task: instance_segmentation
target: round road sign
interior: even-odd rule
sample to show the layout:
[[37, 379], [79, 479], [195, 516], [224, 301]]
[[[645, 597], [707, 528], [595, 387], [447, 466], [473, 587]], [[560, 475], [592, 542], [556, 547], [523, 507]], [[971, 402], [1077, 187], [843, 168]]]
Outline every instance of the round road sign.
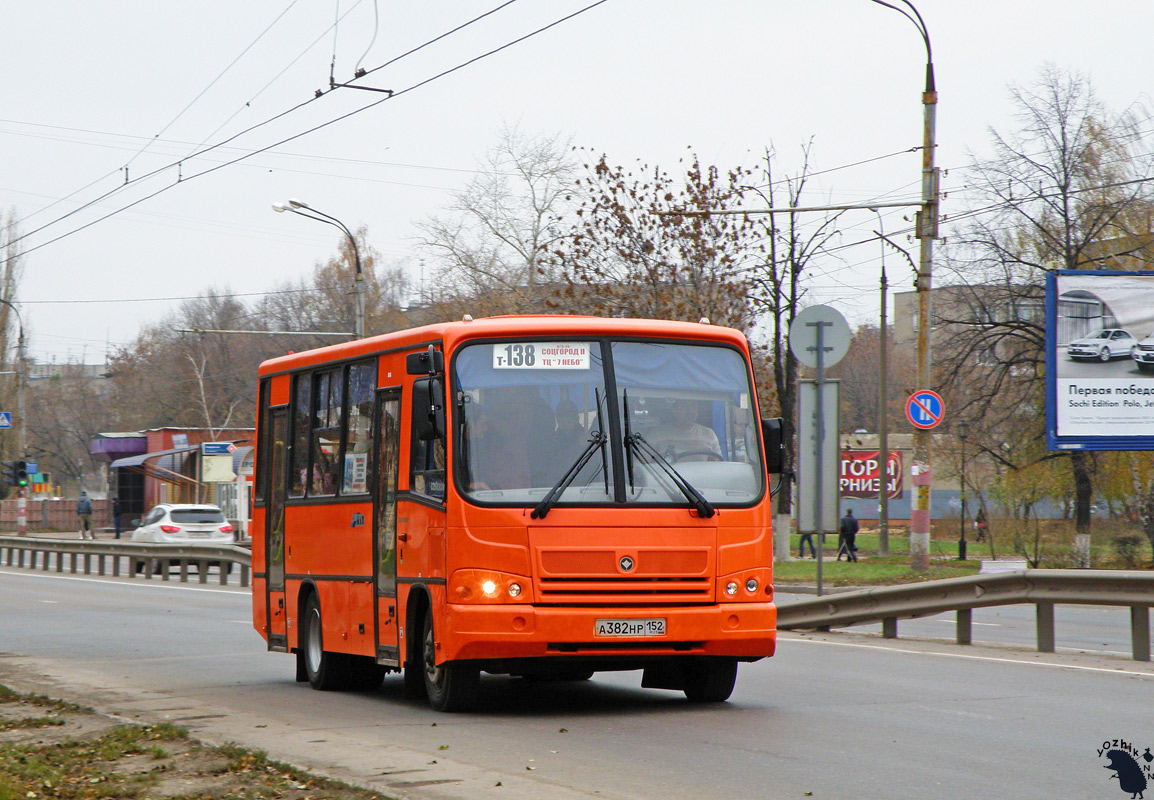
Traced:
[[934, 428], [941, 422], [944, 416], [944, 402], [939, 394], [931, 390], [921, 390], [911, 394], [906, 403], [906, 414], [909, 421], [914, 427], [925, 430]]
[[805, 308], [796, 315], [789, 329], [789, 348], [799, 362], [809, 367], [817, 368], [818, 331], [821, 330], [821, 342], [823, 354], [822, 368], [834, 366], [848, 353], [851, 336], [850, 328], [843, 315], [831, 306], [818, 305]]

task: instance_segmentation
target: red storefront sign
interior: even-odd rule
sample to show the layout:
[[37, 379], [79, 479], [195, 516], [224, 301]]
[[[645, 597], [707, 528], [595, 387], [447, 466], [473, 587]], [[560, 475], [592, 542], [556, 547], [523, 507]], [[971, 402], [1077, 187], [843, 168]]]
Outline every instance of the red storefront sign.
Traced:
[[[879, 498], [880, 466], [879, 450], [842, 450], [840, 456], [839, 483], [841, 498]], [[889, 495], [891, 499], [898, 498], [902, 494], [903, 466], [901, 452], [890, 450], [887, 468]]]

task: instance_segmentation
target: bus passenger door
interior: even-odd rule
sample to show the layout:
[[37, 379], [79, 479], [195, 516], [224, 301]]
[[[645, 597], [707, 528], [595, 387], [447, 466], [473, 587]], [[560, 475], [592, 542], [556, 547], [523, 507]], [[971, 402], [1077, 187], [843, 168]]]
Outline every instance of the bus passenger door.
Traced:
[[376, 438], [376, 465], [373, 492], [375, 608], [377, 623], [377, 656], [379, 662], [400, 666], [396, 583], [397, 565], [397, 491], [399, 470], [401, 389], [380, 390], [377, 395], [374, 428], [379, 434]]
[[271, 447], [272, 457], [270, 483], [267, 496], [265, 535], [267, 609], [268, 617], [268, 646], [270, 650], [284, 651], [288, 650], [285, 598], [285, 508], [287, 459], [288, 413], [287, 408], [271, 409]]

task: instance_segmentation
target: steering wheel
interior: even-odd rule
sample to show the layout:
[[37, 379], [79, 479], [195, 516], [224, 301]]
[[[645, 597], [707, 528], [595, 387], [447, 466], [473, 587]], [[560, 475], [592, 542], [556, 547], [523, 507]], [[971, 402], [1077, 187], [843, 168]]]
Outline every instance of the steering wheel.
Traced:
[[679, 462], [683, 461], [690, 457], [699, 456], [708, 456], [707, 460], [720, 462], [724, 460], [721, 455], [712, 450], [706, 449], [700, 449], [677, 453], [674, 461]]

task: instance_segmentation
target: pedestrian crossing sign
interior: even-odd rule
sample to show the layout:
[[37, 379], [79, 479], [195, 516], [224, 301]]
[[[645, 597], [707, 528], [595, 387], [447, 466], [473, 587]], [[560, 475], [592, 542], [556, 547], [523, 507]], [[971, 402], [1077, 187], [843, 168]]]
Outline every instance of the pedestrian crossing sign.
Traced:
[[9, 429], [12, 427], [11, 418], [11, 412], [0, 412], [0, 429]]

